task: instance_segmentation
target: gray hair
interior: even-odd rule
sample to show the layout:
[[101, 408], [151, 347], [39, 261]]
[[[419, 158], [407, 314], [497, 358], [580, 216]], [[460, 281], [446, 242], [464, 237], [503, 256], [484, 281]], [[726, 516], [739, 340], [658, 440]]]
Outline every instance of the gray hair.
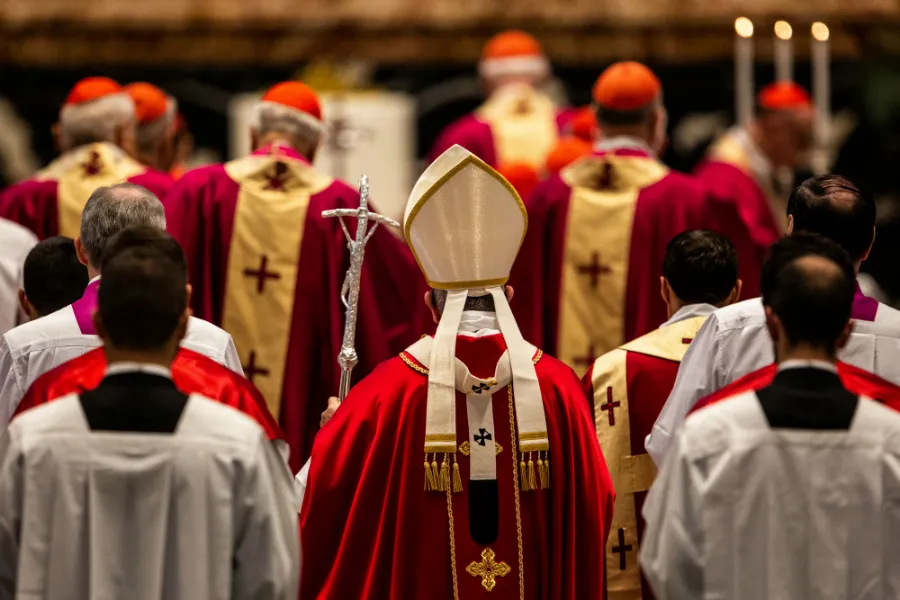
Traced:
[[255, 111], [252, 122], [252, 129], [261, 137], [271, 133], [285, 134], [291, 137], [297, 150], [304, 154], [313, 149], [322, 137], [322, 124], [313, 117], [299, 111], [271, 102], [260, 102]]
[[114, 94], [114, 95], [77, 105], [63, 107], [60, 113], [60, 144], [64, 150], [87, 144], [101, 142], [115, 142], [117, 128], [127, 124], [135, 119], [134, 106], [133, 102], [127, 94]]
[[138, 150], [143, 153], [150, 153], [155, 152], [162, 142], [172, 130], [177, 113], [177, 103], [174, 98], [168, 97], [166, 112], [152, 122], [138, 124], [136, 135]]
[[102, 264], [103, 254], [108, 240], [123, 230], [131, 227], [144, 226], [165, 230], [166, 224], [164, 207], [158, 198], [144, 187], [130, 183], [121, 183], [116, 185], [99, 187], [92, 193], [83, 210], [80, 234], [81, 241], [91, 266], [98, 268]]

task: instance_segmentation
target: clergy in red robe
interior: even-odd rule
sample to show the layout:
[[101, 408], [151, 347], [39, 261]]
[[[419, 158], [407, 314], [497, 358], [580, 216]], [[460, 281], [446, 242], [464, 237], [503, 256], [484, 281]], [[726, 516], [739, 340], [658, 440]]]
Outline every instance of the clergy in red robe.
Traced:
[[[173, 380], [177, 388], [185, 394], [198, 394], [241, 411], [255, 420], [263, 429], [271, 440], [283, 440], [283, 434], [256, 389], [245, 379], [207, 357], [186, 348], [180, 348], [171, 366]], [[35, 407], [73, 393], [78, 394], [95, 389], [104, 378], [107, 366], [106, 356], [103, 348], [97, 348], [59, 366], [39, 377], [31, 386], [16, 409], [14, 416]]]
[[597, 359], [582, 381], [592, 402], [597, 436], [617, 492], [613, 521], [606, 554], [607, 596], [610, 600], [652, 600], [652, 593], [642, 578], [638, 560], [643, 521], [639, 517], [645, 499], [656, 473], [655, 465], [644, 447], [644, 439], [649, 433], [674, 384], [680, 362], [697, 331], [716, 308], [733, 303], [740, 295], [741, 282], [737, 279], [738, 265], [735, 249], [726, 237], [713, 232], [693, 230], [677, 235], [668, 245], [663, 266], [662, 295], [668, 310], [669, 319], [661, 328], [621, 346]]
[[484, 47], [479, 65], [479, 73], [488, 96], [487, 101], [473, 113], [465, 116], [449, 125], [438, 137], [428, 157], [429, 163], [453, 145], [461, 145], [494, 168], [506, 168], [520, 163], [538, 171], [543, 168], [547, 156], [555, 145], [561, 131], [572, 116], [574, 111], [557, 108], [547, 94], [539, 89], [550, 76], [550, 65], [538, 41], [526, 32], [513, 30], [500, 33], [489, 40]]
[[436, 160], [419, 179], [407, 205], [404, 232], [433, 291], [425, 297], [439, 323], [435, 337], [425, 337], [382, 366], [353, 389], [315, 440], [301, 515], [301, 541], [310, 550], [304, 557], [301, 598], [322, 600], [354, 598], [456, 600], [462, 598], [509, 599], [598, 600], [603, 597], [603, 555], [614, 496], [583, 393], [572, 370], [524, 341], [507, 302], [512, 289], [504, 287], [527, 224], [525, 209], [514, 190], [497, 172], [460, 147], [454, 147]]
[[[282, 427], [291, 446], [295, 471], [307, 458], [328, 398], [337, 391], [340, 371], [336, 359], [342, 340], [344, 312], [339, 295], [349, 261], [346, 238], [337, 219], [323, 219], [322, 210], [359, 207], [359, 192], [344, 183], [317, 172], [311, 165], [323, 128], [319, 100], [311, 89], [298, 81], [278, 84], [267, 92], [258, 107], [253, 133], [255, 151], [245, 158], [193, 170], [177, 182], [167, 201], [168, 229], [186, 251], [193, 288], [192, 307], [195, 315], [218, 325], [231, 333], [248, 378], [257, 386]], [[407, 247], [388, 231], [376, 231], [368, 244], [362, 275], [355, 345], [360, 359], [353, 375], [360, 377], [416, 339], [428, 316], [418, 301], [425, 286]]]
[[[741, 257], [742, 275], [748, 285], [746, 292], [749, 297], [758, 295], [758, 281], [767, 248], [785, 233], [787, 225], [787, 193], [782, 190], [792, 190], [794, 169], [801, 166], [812, 141], [811, 122], [812, 114], [810, 97], [804, 89], [795, 83], [780, 82], [769, 85], [760, 92], [758, 99], [759, 115], [748, 126], [732, 128], [711, 146], [707, 158], [698, 165], [695, 173], [718, 198], [733, 204], [742, 225], [741, 229], [728, 232]], [[792, 180], [783, 183], [778, 180], [785, 172]]]
[[136, 138], [136, 155], [139, 161], [146, 166], [170, 174], [175, 162], [175, 139], [178, 110], [177, 101], [160, 88], [147, 82], [136, 82], [126, 86], [125, 90], [135, 103], [137, 121]]
[[705, 187], [697, 179], [669, 170], [655, 155], [664, 143], [666, 117], [659, 80], [645, 65], [626, 61], [609, 67], [598, 79], [593, 91], [602, 138], [592, 155], [577, 161], [539, 186], [526, 205], [532, 225], [511, 277], [511, 285], [523, 292], [514, 307], [526, 339], [540, 345], [583, 375], [595, 358], [639, 336], [652, 331], [666, 320], [666, 307], [657, 291], [666, 244], [677, 234], [688, 229], [713, 227], [714, 207]]
[[0, 217], [14, 221], [31, 230], [41, 239], [58, 235], [75, 238], [79, 235], [82, 210], [92, 192], [97, 188], [127, 181], [143, 186], [163, 200], [171, 187], [173, 179], [167, 174], [144, 166], [129, 156], [135, 154], [135, 105], [127, 93], [113, 80], [101, 77], [91, 77], [81, 81], [71, 90], [60, 112], [57, 134], [59, 147], [64, 151], [61, 156], [31, 178], [11, 186], [0, 193]]

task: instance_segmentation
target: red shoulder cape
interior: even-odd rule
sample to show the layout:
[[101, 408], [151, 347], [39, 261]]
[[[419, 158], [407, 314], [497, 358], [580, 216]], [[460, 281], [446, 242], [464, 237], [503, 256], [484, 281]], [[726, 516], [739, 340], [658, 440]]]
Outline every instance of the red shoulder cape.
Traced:
[[[353, 389], [337, 413], [316, 438], [301, 519], [301, 537], [305, 548], [315, 549], [304, 556], [301, 598], [325, 600], [356, 598], [450, 600], [453, 596], [447, 496], [424, 490], [423, 456], [427, 384], [424, 368], [405, 355], [385, 362]], [[554, 359], [544, 356], [537, 364], [547, 421], [552, 465], [550, 490], [520, 493], [526, 599], [565, 600], [600, 599], [603, 595], [604, 551], [614, 497], [612, 485], [596, 439], [588, 405], [573, 371]], [[504, 449], [498, 454], [499, 538], [490, 546], [512, 569], [490, 594], [496, 600], [519, 597], [517, 547], [507, 405], [494, 398], [495, 436]], [[474, 544], [469, 533], [467, 493], [453, 494], [456, 570], [461, 598], [482, 596], [481, 580], [465, 572], [483, 548]], [[457, 394], [458, 442], [467, 436], [464, 395]], [[467, 459], [457, 452], [465, 492], [469, 476]], [[496, 421], [506, 413], [506, 424]]]
[[[857, 395], [864, 395], [882, 403], [895, 410], [900, 410], [900, 387], [893, 384], [873, 374], [846, 363], [837, 362], [838, 374], [844, 386], [851, 392]], [[699, 401], [691, 411], [691, 413], [718, 402], [749, 391], [755, 391], [767, 386], [771, 383], [777, 372], [777, 365], [773, 364], [748, 374], [735, 381], [713, 394]]]
[[[210, 359], [196, 352], [181, 348], [171, 366], [173, 381], [184, 394], [195, 393], [237, 409], [255, 420], [264, 430], [270, 440], [283, 439], [283, 434], [268, 410], [264, 401], [250, 382]], [[16, 409], [14, 416], [34, 407], [47, 403], [71, 393], [79, 393], [96, 388], [105, 375], [107, 363], [103, 348], [98, 348], [57, 367], [38, 378], [29, 389]]]

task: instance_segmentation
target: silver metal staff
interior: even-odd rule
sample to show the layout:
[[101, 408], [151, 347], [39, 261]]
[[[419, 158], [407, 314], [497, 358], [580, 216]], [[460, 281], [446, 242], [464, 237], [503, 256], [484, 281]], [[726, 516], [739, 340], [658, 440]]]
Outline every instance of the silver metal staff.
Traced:
[[[360, 279], [366, 244], [372, 236], [378, 225], [383, 224], [399, 227], [399, 223], [385, 216], [369, 211], [367, 207], [369, 194], [368, 177], [363, 175], [359, 183], [360, 205], [358, 209], [338, 209], [323, 211], [322, 218], [338, 217], [342, 228], [347, 239], [350, 252], [350, 265], [342, 286], [341, 297], [346, 310], [346, 317], [342, 345], [338, 358], [338, 362], [341, 368], [341, 376], [339, 392], [339, 398], [342, 402], [349, 391], [351, 374], [358, 361], [358, 356], [354, 345], [358, 312]], [[357, 217], [357, 228], [355, 240], [350, 234], [343, 217]], [[372, 228], [368, 228], [368, 221], [376, 222]]]

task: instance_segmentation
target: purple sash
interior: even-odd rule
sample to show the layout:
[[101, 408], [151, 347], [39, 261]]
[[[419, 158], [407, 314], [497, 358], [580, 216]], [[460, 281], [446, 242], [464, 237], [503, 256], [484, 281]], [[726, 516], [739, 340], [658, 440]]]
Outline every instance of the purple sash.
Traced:
[[857, 284], [857, 290], [853, 302], [851, 314], [851, 318], [862, 321], [874, 321], [875, 319], [879, 304], [876, 300], [865, 296]]
[[93, 324], [92, 315], [98, 304], [98, 290], [100, 282], [99, 279], [88, 284], [82, 297], [71, 305], [78, 325], [82, 334], [89, 335], [96, 335], [96, 331]]

